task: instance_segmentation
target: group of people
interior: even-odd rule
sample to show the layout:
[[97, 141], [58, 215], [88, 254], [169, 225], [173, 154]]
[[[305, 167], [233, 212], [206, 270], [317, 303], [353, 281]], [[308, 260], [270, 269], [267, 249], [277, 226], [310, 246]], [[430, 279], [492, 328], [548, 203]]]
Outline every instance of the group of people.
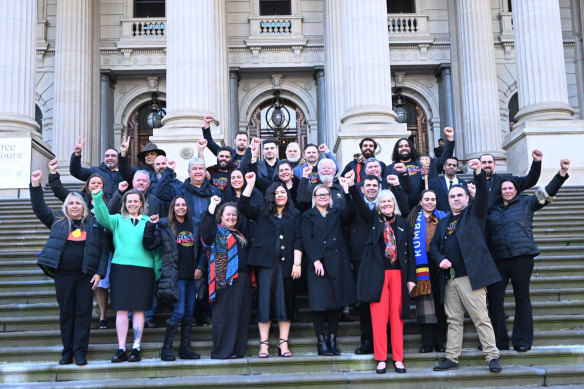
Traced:
[[[214, 117], [207, 115], [198, 156], [188, 162], [188, 178], [179, 182], [174, 171], [176, 163], [154, 144], [148, 144], [138, 156], [143, 165], [131, 166], [128, 159], [129, 139], [123, 139], [119, 152], [107, 149], [102, 165], [83, 169], [79, 160], [85, 141], [80, 139], [71, 157], [70, 173], [87, 183], [80, 192], [70, 192], [63, 188], [56, 170], [57, 161], [50, 161], [49, 185], [64, 204], [60, 211], [51, 211], [43, 201], [40, 170], [32, 173], [30, 190], [34, 213], [52, 231], [37, 264], [54, 279], [59, 304], [63, 350], [60, 364], [86, 364], [93, 292], [97, 290], [101, 327], [106, 327], [107, 289], [116, 318], [118, 349], [111, 362], [140, 361], [140, 345], [145, 324], [152, 320], [154, 301], [174, 307], [166, 328], [160, 359], [174, 361], [173, 340], [181, 326], [180, 359], [200, 358], [190, 346], [195, 305], [210, 308], [213, 339], [212, 359], [240, 358], [245, 355], [253, 305], [260, 337], [258, 358], [270, 357], [269, 333], [272, 321], [278, 322], [277, 350], [280, 357], [292, 357], [289, 343], [290, 323], [297, 319], [296, 294], [305, 281], [318, 355], [341, 355], [337, 335], [342, 311], [352, 306], [359, 314], [361, 342], [355, 354], [374, 354], [377, 374], [385, 373], [389, 353], [396, 373], [404, 373], [403, 320], [410, 318], [410, 304], [414, 304], [421, 335], [420, 353], [445, 352], [445, 357], [433, 370], [457, 369], [462, 346], [463, 324], [465, 310], [475, 325], [490, 371], [500, 372], [499, 350], [509, 349], [503, 302], [506, 286], [511, 279], [516, 303], [512, 343], [517, 352], [529, 351], [534, 340], [529, 285], [534, 258], [539, 253], [532, 234], [533, 213], [551, 202], [568, 175], [570, 160], [561, 160], [559, 174], [529, 197], [520, 193], [538, 183], [543, 154], [534, 149], [531, 170], [525, 178], [495, 174], [496, 160], [489, 153], [467, 162], [474, 179], [468, 183], [456, 176], [460, 163], [454, 155], [454, 129], [444, 128], [445, 142], [439, 158], [422, 157], [407, 137], [396, 141], [390, 165], [375, 158], [377, 142], [368, 136], [359, 143], [360, 150], [338, 176], [339, 166], [327, 146], [288, 144], [285, 160], [280, 160], [277, 140], [249, 139], [245, 132], [236, 133], [233, 148], [216, 144], [208, 128]], [[217, 156], [217, 164], [208, 167], [203, 157], [206, 146]], [[125, 346], [131, 322], [134, 340], [129, 356]]]

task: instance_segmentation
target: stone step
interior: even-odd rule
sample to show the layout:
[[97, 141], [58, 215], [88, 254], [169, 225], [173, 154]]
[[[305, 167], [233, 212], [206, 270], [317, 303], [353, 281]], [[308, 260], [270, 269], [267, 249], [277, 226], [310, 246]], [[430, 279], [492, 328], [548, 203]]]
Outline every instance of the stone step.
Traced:
[[[442, 356], [438, 355], [406, 354], [404, 359], [408, 374], [394, 374], [388, 365], [388, 374], [378, 375], [373, 372], [376, 364], [372, 356], [360, 356], [345, 354], [335, 357], [307, 356], [296, 356], [290, 359], [274, 358], [261, 359], [254, 357], [222, 361], [205, 359], [186, 361], [163, 362], [155, 359], [145, 359], [138, 363], [128, 363], [112, 364], [106, 361], [90, 361], [88, 365], [81, 367], [73, 365], [59, 366], [54, 363], [12, 364], [0, 365], [1, 381], [10, 385], [38, 381], [21, 387], [36, 385], [59, 385], [55, 387], [161, 387], [169, 388], [195, 385], [199, 387], [235, 387], [245, 385], [257, 387], [321, 387], [325, 385], [356, 387], [365, 386], [399, 388], [408, 387], [433, 388], [440, 387], [449, 388], [454, 386], [477, 387], [529, 386], [535, 385], [580, 383], [584, 382], [584, 369], [578, 361], [582, 359], [582, 347], [570, 347], [564, 352], [552, 347], [545, 347], [522, 354], [502, 351], [501, 356], [503, 371], [497, 374], [490, 373], [485, 365], [484, 358], [479, 351], [464, 351], [459, 361], [460, 369], [446, 372], [434, 372], [432, 368]], [[553, 379], [547, 375], [558, 377]]]

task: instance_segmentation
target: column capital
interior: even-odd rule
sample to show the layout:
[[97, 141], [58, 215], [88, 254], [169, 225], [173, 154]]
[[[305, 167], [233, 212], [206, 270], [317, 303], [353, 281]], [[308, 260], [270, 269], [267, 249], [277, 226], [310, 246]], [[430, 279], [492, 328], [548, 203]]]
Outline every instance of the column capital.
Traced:
[[451, 74], [451, 64], [441, 64], [437, 66], [434, 73], [437, 78], [441, 78], [444, 74]]

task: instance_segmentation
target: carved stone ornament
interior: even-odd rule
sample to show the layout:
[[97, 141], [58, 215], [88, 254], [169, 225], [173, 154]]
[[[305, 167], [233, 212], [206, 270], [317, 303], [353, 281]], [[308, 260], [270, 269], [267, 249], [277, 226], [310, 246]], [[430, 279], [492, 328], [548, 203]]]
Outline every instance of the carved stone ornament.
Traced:
[[180, 150], [180, 154], [181, 158], [186, 159], [184, 160], [189, 160], [194, 156], [194, 152], [193, 148], [189, 146], [185, 146]]

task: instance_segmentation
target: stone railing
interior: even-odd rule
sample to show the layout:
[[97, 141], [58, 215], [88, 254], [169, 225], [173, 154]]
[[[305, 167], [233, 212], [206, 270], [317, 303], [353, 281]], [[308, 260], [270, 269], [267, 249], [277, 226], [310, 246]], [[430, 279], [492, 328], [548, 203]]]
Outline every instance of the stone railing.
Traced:
[[266, 16], [262, 17], [249, 17], [250, 27], [250, 38], [283, 37], [293, 37], [295, 38], [303, 36], [302, 27], [302, 17], [294, 16]]
[[121, 19], [122, 31], [121, 38], [118, 44], [118, 48], [147, 47], [166, 47], [166, 18], [132, 18], [130, 19]]
[[427, 35], [429, 34], [428, 29], [428, 15], [418, 14], [388, 14], [388, 30], [390, 37], [395, 36], [404, 36]]

